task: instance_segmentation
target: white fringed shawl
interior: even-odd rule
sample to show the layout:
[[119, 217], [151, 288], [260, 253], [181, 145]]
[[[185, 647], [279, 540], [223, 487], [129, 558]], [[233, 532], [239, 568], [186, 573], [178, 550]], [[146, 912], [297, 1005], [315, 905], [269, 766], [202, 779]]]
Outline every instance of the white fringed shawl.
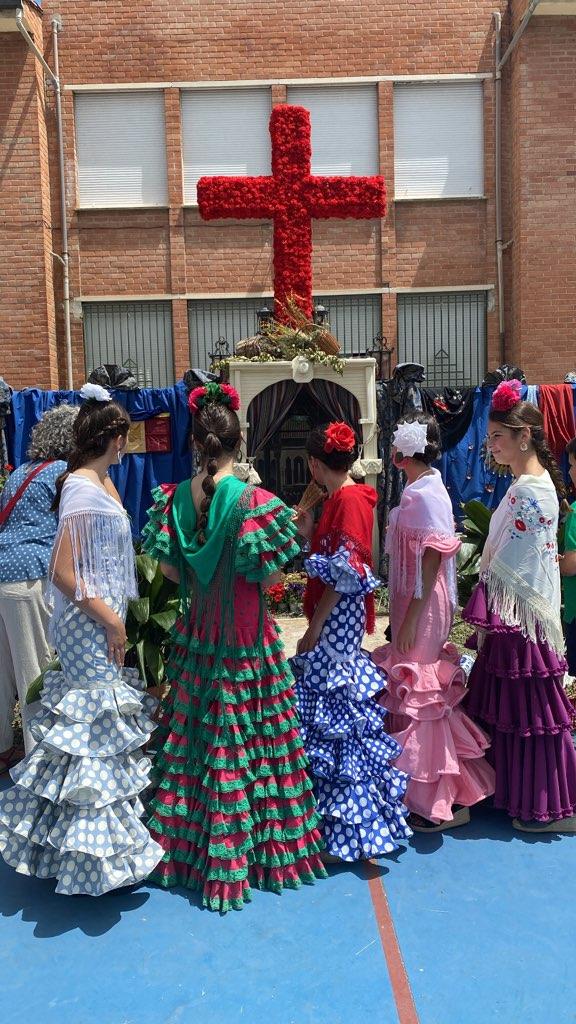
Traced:
[[519, 627], [523, 635], [533, 641], [542, 640], [553, 648], [560, 656], [564, 651], [564, 641], [560, 617], [561, 591], [557, 544], [559, 507], [557, 495], [549, 473], [545, 471], [540, 476], [522, 475], [511, 486], [493, 515], [480, 566], [481, 579], [486, 583], [489, 608], [500, 616], [505, 624]]
[[[124, 601], [138, 596], [135, 561], [128, 515], [115, 499], [85, 477], [72, 475], [66, 479], [62, 492], [59, 517], [59, 525], [54, 544], [53, 566], [64, 532], [68, 532], [71, 543], [76, 585], [75, 600], [97, 597]], [[56, 621], [63, 606], [63, 597], [53, 582], [53, 569], [51, 565], [47, 598], [54, 607], [54, 621]]]

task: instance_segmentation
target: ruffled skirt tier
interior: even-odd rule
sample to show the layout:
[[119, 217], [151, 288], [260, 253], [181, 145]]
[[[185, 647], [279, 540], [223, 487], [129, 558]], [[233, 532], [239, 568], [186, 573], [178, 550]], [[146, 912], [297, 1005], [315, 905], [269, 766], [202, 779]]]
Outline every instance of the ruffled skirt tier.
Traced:
[[541, 640], [534, 642], [523, 636], [517, 627], [509, 627], [488, 606], [485, 586], [481, 582], [473, 593], [463, 613], [465, 620], [479, 629], [481, 638], [480, 649], [470, 676], [466, 711], [486, 728], [492, 740], [488, 756], [496, 771], [495, 806], [522, 820], [552, 821], [571, 816], [576, 810], [576, 755], [571, 733], [575, 711], [562, 686], [566, 666], [563, 658]]
[[408, 809], [435, 823], [452, 820], [454, 805], [471, 806], [494, 793], [494, 769], [486, 762], [485, 754], [489, 741], [483, 731], [471, 721], [459, 706], [465, 695], [465, 674], [460, 665], [458, 650], [452, 643], [445, 645], [437, 662], [428, 665], [403, 660], [391, 643], [373, 653], [376, 664], [387, 674], [387, 689], [380, 699], [389, 712], [389, 727], [395, 740], [403, 750], [394, 764], [410, 776], [405, 801]]
[[143, 684], [134, 668], [120, 671], [108, 662], [106, 632], [75, 606], [68, 606], [57, 626], [55, 636], [63, 671], [46, 673], [38, 712], [29, 723], [38, 746], [10, 772], [15, 786], [0, 795], [0, 851], [5, 860], [20, 873], [45, 878], [56, 877], [58, 894], [99, 896], [111, 890], [145, 880], [163, 853], [140, 820], [145, 810], [139, 797], [149, 784], [150, 762], [141, 749], [154, 730], [153, 714], [156, 702], [143, 692]]

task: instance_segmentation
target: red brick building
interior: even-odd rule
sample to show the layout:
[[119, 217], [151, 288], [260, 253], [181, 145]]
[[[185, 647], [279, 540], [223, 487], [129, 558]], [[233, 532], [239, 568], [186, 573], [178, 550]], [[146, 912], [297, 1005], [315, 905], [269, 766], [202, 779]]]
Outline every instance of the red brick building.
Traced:
[[[31, 40], [55, 70], [55, 15], [62, 17], [57, 31], [69, 261], [70, 339], [75, 384], [97, 363], [135, 360], [142, 383], [169, 384], [189, 365], [204, 366], [220, 335], [232, 343], [255, 330], [256, 311], [271, 295], [271, 224], [263, 220], [202, 222], [196, 203], [195, 183], [200, 174], [269, 174], [268, 118], [272, 105], [293, 101], [311, 109], [314, 173], [385, 175], [389, 200], [387, 217], [381, 221], [321, 221], [314, 225], [314, 290], [347, 352], [364, 352], [382, 332], [395, 350], [394, 359], [423, 361], [431, 383], [479, 383], [486, 368], [504, 360], [521, 364], [532, 382], [561, 380], [576, 365], [576, 0], [536, 0], [386, 3], [369, 0], [253, 0], [143, 0], [139, 3], [78, 0], [0, 0], [0, 310], [1, 336], [0, 373], [14, 386], [66, 386], [67, 353], [56, 89], [30, 45]], [[497, 232], [496, 115], [497, 81], [501, 82], [501, 231]], [[501, 15], [501, 77], [495, 75], [496, 10]], [[498, 282], [497, 235], [502, 243], [502, 281]]]

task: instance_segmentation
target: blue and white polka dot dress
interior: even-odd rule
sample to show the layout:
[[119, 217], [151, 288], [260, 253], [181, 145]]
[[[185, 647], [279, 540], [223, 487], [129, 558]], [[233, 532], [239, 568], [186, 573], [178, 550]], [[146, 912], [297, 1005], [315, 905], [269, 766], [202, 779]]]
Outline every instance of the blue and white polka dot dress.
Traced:
[[[67, 895], [85, 894], [94, 896], [146, 879], [164, 854], [140, 820], [144, 808], [138, 795], [149, 785], [150, 760], [140, 751], [155, 727], [151, 717], [157, 702], [142, 693], [143, 686], [136, 669], [119, 669], [108, 661], [106, 632], [75, 605], [68, 603], [56, 626], [54, 636], [63, 671], [46, 673], [39, 711], [29, 724], [39, 746], [10, 772], [16, 786], [0, 795], [0, 851], [5, 860], [20, 873], [58, 880], [56, 892]], [[123, 617], [126, 608], [115, 603], [115, 610]]]
[[325, 625], [314, 651], [293, 657], [292, 664], [296, 677], [296, 693], [304, 742], [314, 780], [319, 812], [323, 815], [324, 836], [328, 853], [346, 861], [382, 856], [395, 850], [399, 842], [412, 834], [405, 820], [406, 810], [402, 802], [409, 776], [391, 765], [402, 749], [384, 730], [385, 710], [373, 699], [384, 687], [383, 677], [372, 661], [360, 648], [365, 630], [365, 596], [379, 584], [366, 565], [363, 577], [350, 564], [350, 553], [343, 549], [332, 556], [313, 554], [306, 562], [307, 572], [340, 592], [341, 596]]

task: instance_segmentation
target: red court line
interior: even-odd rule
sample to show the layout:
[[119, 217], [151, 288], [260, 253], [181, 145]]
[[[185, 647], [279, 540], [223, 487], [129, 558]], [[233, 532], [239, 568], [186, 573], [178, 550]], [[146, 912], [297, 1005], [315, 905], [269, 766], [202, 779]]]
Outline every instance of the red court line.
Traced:
[[363, 865], [366, 878], [367, 878], [382, 946], [386, 960], [391, 984], [399, 1019], [399, 1024], [420, 1024], [408, 977], [399, 945], [384, 887], [382, 883], [379, 865], [367, 860]]

